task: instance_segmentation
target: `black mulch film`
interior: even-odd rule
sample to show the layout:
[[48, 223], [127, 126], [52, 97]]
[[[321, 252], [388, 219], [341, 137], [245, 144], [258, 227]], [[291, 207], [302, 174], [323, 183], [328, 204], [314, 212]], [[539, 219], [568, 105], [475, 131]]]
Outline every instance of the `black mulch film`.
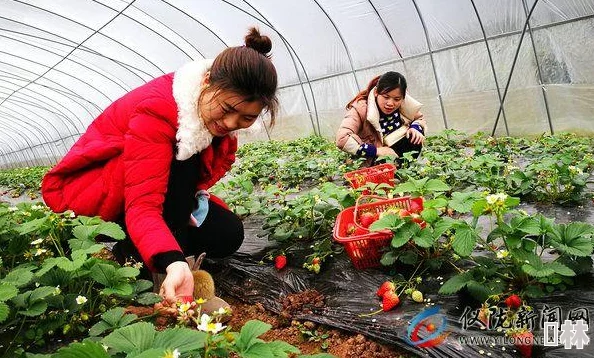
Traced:
[[[467, 294], [449, 296], [437, 295], [440, 283], [448, 279], [454, 273], [446, 271], [438, 273], [443, 280], [429, 274], [423, 275], [423, 283], [418, 287], [434, 305], [413, 302], [403, 295], [399, 306], [392, 311], [364, 317], [358, 315], [380, 309], [380, 302], [375, 293], [381, 283], [391, 278], [389, 270], [384, 268], [356, 270], [345, 253], [338, 255], [323, 263], [321, 272], [317, 275], [300, 267], [306, 254], [310, 253], [307, 246], [289, 253], [287, 267], [278, 273], [271, 262], [259, 263], [269, 249], [274, 248], [274, 243], [256, 235], [261, 232], [261, 221], [256, 218], [247, 218], [244, 223], [246, 238], [238, 253], [223, 261], [216, 263], [209, 261], [218, 290], [222, 293], [249, 303], [260, 303], [272, 312], [281, 313], [283, 309], [281, 302], [285, 296], [313, 289], [324, 296], [326, 304], [322, 307], [304, 306], [304, 310], [291, 312], [293, 319], [307, 320], [374, 338], [384, 343], [396, 345], [414, 356], [441, 357], [519, 357], [520, 353], [513, 345], [503, 346], [499, 344], [472, 345], [460, 343], [460, 337], [483, 336], [503, 337], [505, 333], [492, 330], [482, 330], [476, 325], [463, 329], [462, 323], [473, 316], [464, 314], [465, 307], [478, 308], [480, 303], [469, 299]], [[542, 299], [528, 299], [536, 314], [535, 326], [539, 327], [543, 309], [547, 306], [550, 313], [559, 308], [563, 321], [570, 312], [586, 309], [589, 323], [594, 307], [594, 273], [576, 278], [576, 285], [564, 292], [555, 292]], [[406, 342], [407, 328], [411, 319], [425, 309], [436, 306], [440, 308], [440, 314], [447, 317], [446, 333], [447, 337], [441, 344], [430, 348], [417, 348]], [[530, 213], [538, 211], [560, 223], [570, 221], [580, 221], [594, 223], [594, 208], [590, 201], [587, 205], [575, 207], [539, 206], [522, 204], [521, 208]], [[533, 357], [594, 357], [594, 341], [579, 350], [575, 348], [534, 346]], [[536, 328], [535, 338], [543, 337], [543, 330]], [[411, 272], [402, 271], [403, 277], [409, 277]], [[594, 338], [591, 327], [587, 335]]]

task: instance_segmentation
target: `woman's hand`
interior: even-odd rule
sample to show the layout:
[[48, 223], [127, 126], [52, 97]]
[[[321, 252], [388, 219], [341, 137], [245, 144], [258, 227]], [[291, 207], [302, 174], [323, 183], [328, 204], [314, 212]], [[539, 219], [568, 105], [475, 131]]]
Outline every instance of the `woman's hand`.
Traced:
[[420, 145], [424, 143], [425, 139], [425, 137], [422, 133], [417, 130], [413, 128], [409, 128], [406, 134], [407, 137], [413, 145]]
[[377, 150], [376, 154], [379, 158], [381, 156], [398, 157], [398, 156], [394, 150], [390, 147], [385, 146], [383, 147], [378, 147]]
[[166, 271], [167, 275], [161, 286], [159, 294], [168, 302], [173, 303], [179, 300], [183, 297], [192, 297], [194, 289], [194, 281], [192, 273], [186, 261], [176, 261], [167, 266]]

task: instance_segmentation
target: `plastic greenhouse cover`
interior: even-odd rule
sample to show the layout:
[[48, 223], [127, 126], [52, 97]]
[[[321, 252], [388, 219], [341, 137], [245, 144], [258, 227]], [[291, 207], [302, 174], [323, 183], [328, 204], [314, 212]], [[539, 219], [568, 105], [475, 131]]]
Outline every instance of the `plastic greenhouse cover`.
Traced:
[[[257, 238], [261, 224], [257, 219], [246, 219], [244, 223], [246, 230], [246, 238], [239, 252], [227, 260], [217, 263], [207, 260], [209, 265], [206, 269], [212, 272], [218, 290], [247, 302], [254, 303], [259, 302], [274, 313], [281, 313], [283, 309], [281, 299], [285, 296], [309, 290], [315, 290], [324, 296], [325, 306], [317, 308], [305, 305], [303, 311], [291, 312], [293, 319], [307, 320], [374, 338], [382, 342], [395, 345], [413, 354], [435, 357], [484, 357], [489, 355], [500, 357], [519, 357], [513, 345], [503, 346], [499, 344], [471, 345], [461, 343], [460, 337], [477, 336], [502, 337], [504, 333], [493, 330], [481, 330], [471, 324], [464, 328], [464, 324], [471, 323], [472, 315], [466, 308], [475, 309], [481, 305], [464, 294], [446, 296], [426, 293], [435, 293], [440, 287], [439, 283], [448, 279], [453, 273], [442, 272], [423, 275], [423, 283], [418, 287], [435, 304], [430, 306], [413, 302], [404, 296], [395, 310], [361, 318], [357, 315], [379, 310], [380, 302], [375, 293], [381, 283], [393, 277], [386, 268], [356, 270], [346, 254], [336, 255], [324, 263], [320, 274], [312, 273], [303, 268], [290, 266], [292, 262], [302, 263], [305, 255], [305, 247], [288, 253], [289, 265], [278, 273], [270, 263], [264, 264], [258, 263], [274, 245], [263, 238]], [[569, 313], [585, 309], [588, 315], [594, 311], [594, 273], [578, 277], [576, 286], [565, 292], [556, 292], [540, 299], [528, 299], [537, 314], [534, 328], [539, 327], [541, 317], [555, 309], [560, 309], [562, 322]], [[434, 347], [421, 349], [411, 346], [405, 339], [411, 319], [425, 309], [439, 307], [439, 314], [447, 318], [445, 341]], [[586, 207], [573, 208], [568, 211], [567, 207], [538, 207], [545, 216], [558, 218], [557, 222], [574, 221], [594, 222], [594, 209], [591, 204]], [[594, 357], [594, 343], [590, 342], [581, 351], [574, 347], [567, 351], [563, 346], [553, 347], [534, 346], [533, 355], [552, 357]], [[534, 206], [522, 204], [524, 210], [532, 213], [536, 210]], [[535, 338], [543, 336], [543, 330], [536, 328]], [[437, 274], [443, 275], [443, 281], [436, 278]], [[405, 278], [412, 273], [403, 271]]]

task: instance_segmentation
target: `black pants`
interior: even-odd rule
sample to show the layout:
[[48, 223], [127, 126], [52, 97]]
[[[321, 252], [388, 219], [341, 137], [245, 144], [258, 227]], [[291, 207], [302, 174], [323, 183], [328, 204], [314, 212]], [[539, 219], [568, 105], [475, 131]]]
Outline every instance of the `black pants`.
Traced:
[[[191, 212], [198, 206], [195, 198], [196, 184], [201, 179], [200, 162], [199, 154], [184, 161], [174, 160], [171, 165], [168, 186], [163, 207], [163, 218], [186, 256], [196, 255], [205, 252], [207, 258], [222, 258], [230, 255], [238, 250], [244, 240], [244, 230], [242, 222], [236, 214], [209, 200], [209, 211], [204, 221], [200, 227], [189, 226]], [[113, 253], [120, 264], [130, 257], [137, 261], [142, 262], [141, 256], [129, 237], [114, 246]], [[123, 225], [123, 220], [118, 224]]]
[[414, 151], [413, 158], [418, 158], [422, 149], [422, 144], [411, 144], [410, 139], [405, 136], [400, 140], [391, 146], [391, 147], [396, 153], [399, 157], [403, 157], [404, 152], [405, 153]]

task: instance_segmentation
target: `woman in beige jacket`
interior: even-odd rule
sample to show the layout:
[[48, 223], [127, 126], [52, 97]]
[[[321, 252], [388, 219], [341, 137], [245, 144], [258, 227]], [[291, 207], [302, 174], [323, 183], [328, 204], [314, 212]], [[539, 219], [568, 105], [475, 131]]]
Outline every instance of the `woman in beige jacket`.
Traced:
[[406, 80], [402, 74], [390, 71], [371, 80], [367, 88], [361, 92], [347, 104], [345, 116], [336, 135], [336, 144], [338, 148], [353, 155], [368, 158], [372, 163], [378, 156], [385, 156], [396, 157], [399, 164], [404, 153], [413, 152], [413, 157], [418, 157], [425, 139], [426, 123], [420, 110], [422, 104], [406, 93], [407, 86]]

